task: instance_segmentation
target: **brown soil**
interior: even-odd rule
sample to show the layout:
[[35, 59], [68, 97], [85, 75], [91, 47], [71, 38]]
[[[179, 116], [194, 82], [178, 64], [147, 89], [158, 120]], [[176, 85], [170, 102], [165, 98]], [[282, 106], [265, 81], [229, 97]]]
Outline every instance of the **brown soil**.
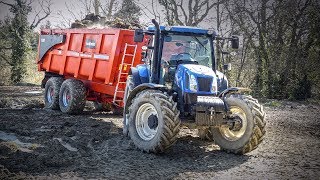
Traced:
[[84, 112], [80, 115], [67, 115], [57, 111], [43, 109], [42, 88], [33, 86], [1, 86], [0, 91], [0, 179], [32, 178], [41, 179], [68, 179], [72, 178], [89, 179], [171, 179], [252, 179], [318, 179], [320, 175], [320, 107], [316, 105], [288, 102], [282, 102], [279, 107], [266, 107], [267, 133], [263, 142], [256, 150], [243, 156], [228, 154], [219, 150], [219, 147], [208, 141], [201, 141], [196, 135], [196, 131], [182, 128], [177, 143], [164, 154], [158, 155], [144, 153], [136, 149], [130, 140], [122, 136], [122, 117], [115, 116], [110, 113], [93, 111], [92, 105], [88, 102]]

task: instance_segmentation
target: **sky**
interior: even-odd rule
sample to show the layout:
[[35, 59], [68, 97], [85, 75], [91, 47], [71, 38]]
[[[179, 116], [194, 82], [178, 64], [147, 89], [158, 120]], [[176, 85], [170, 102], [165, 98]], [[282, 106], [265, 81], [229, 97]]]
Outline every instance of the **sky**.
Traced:
[[[83, 14], [84, 10], [83, 5], [77, 0], [50, 0], [52, 1], [52, 5], [51, 6], [52, 12], [50, 16], [45, 20], [41, 24], [45, 24], [46, 20], [50, 21], [52, 25], [57, 26], [61, 26], [61, 22], [62, 23], [66, 24], [67, 20], [74, 20], [74, 16], [68, 11], [71, 10], [74, 15], [80, 18], [80, 14]], [[37, 12], [41, 10], [41, 8], [40, 4], [41, 0], [31, 0], [32, 2], [31, 7], [32, 5], [32, 11], [29, 15], [28, 18], [29, 22], [32, 22], [35, 17], [36, 13]], [[12, 16], [12, 14], [9, 10], [9, 6], [1, 4], [0, 5], [0, 18], [1, 20], [5, 19], [6, 16]], [[14, 3], [14, 0], [0, 0], [7, 3]], [[141, 16], [141, 21], [148, 21], [145, 15]], [[139, 0], [140, 2], [144, 4], [148, 4], [148, 0]], [[44, 15], [42, 12], [39, 16]], [[142, 2], [145, 1], [147, 2]]]
[[[40, 24], [45, 24], [46, 20], [49, 20], [54, 27], [58, 27], [65, 28], [69, 27], [68, 24], [68, 20], [74, 21], [74, 14], [78, 18], [80, 18], [80, 14], [84, 11], [84, 7], [79, 0], [51, 0], [52, 2], [51, 8], [52, 12], [50, 16]], [[29, 0], [33, 2], [31, 5], [33, 10], [28, 17], [29, 22], [32, 22], [35, 17], [36, 13], [41, 10], [40, 2], [43, 0]], [[13, 16], [9, 10], [9, 6], [4, 5], [0, 3], [0, 19], [3, 20], [7, 16]], [[153, 17], [149, 14], [145, 7], [141, 9], [142, 14], [139, 20], [144, 23], [149, 23]], [[147, 7], [151, 9], [151, 2], [153, 1], [147, 0], [137, 0], [138, 5]], [[214, 26], [213, 24], [209, 24], [205, 22], [199, 25], [202, 27], [209, 28]], [[7, 3], [14, 3], [14, 0], [0, 0]], [[161, 15], [161, 7], [157, 6], [155, 8]], [[121, 1], [122, 0], [118, 0], [120, 5]], [[103, 0], [102, 3], [108, 0]], [[39, 26], [38, 28], [35, 30], [39, 30]], [[40, 16], [42, 15], [44, 14], [40, 14]]]
[[[52, 0], [52, 4], [51, 8], [53, 12], [51, 14], [48, 18], [41, 23], [44, 24], [46, 20], [49, 20], [53, 25], [60, 24], [62, 20], [62, 18], [60, 14], [59, 16], [59, 11], [61, 11], [63, 15], [64, 16], [68, 18], [68, 17], [72, 18], [69, 14], [68, 10], [65, 5], [66, 2], [70, 7], [70, 9], [77, 14], [79, 13], [81, 8], [76, 6], [72, 6], [79, 3], [79, 1], [77, 0]], [[29, 14], [28, 18], [29, 22], [32, 22], [35, 17], [36, 13], [37, 12], [41, 10], [41, 8], [40, 4], [41, 0], [32, 0], [32, 5], [31, 3], [32, 8], [32, 12]], [[2, 20], [7, 16], [12, 16], [12, 14], [9, 10], [9, 6], [4, 5], [0, 3], [0, 19]], [[14, 0], [1, 0], [7, 3], [14, 3]], [[41, 16], [42, 15], [43, 17], [43, 13], [39, 15]]]

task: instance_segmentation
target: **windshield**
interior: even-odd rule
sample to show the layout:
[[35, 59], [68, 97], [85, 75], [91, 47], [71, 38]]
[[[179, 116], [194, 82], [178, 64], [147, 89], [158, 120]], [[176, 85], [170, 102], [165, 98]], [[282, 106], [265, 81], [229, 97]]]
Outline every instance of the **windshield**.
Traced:
[[164, 39], [162, 57], [162, 61], [165, 62], [180, 61], [178, 60], [187, 61], [194, 61], [198, 64], [203, 65], [209, 67], [211, 66], [211, 53], [210, 38], [206, 36], [196, 36], [174, 35], [167, 35]]

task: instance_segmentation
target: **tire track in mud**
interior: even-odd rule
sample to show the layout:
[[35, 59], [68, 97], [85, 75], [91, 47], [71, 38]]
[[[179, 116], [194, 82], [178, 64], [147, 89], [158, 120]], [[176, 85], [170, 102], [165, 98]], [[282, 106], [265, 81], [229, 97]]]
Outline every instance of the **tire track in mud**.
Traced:
[[[146, 154], [136, 149], [128, 138], [122, 136], [122, 117], [114, 116], [109, 113], [92, 111], [91, 106], [86, 106], [86, 111], [80, 115], [67, 115], [57, 111], [43, 109], [37, 104], [42, 102], [42, 95], [25, 95], [25, 91], [39, 91], [39, 88], [31, 87], [11, 87], [6, 89], [0, 86], [0, 102], [5, 98], [8, 105], [0, 109], [0, 134], [3, 138], [4, 133], [15, 136], [21, 143], [29, 143], [28, 152], [21, 151], [19, 143], [11, 142], [7, 140], [0, 140], [0, 177], [7, 178], [27, 177], [56, 179], [63, 178], [93, 178], [116, 179], [149, 179], [153, 178], [174, 179], [190, 179], [194, 178], [207, 179], [211, 178], [238, 179], [313, 179], [320, 176], [320, 140], [319, 131], [320, 123], [318, 119], [320, 106], [295, 104], [293, 108], [285, 105], [275, 108], [266, 108], [267, 120], [266, 137], [260, 146], [254, 151], [243, 156], [229, 154], [219, 151], [219, 147], [210, 142], [202, 141], [196, 137], [196, 131], [182, 128], [177, 143], [163, 155]], [[9, 104], [19, 100], [20, 106], [11, 107]]]

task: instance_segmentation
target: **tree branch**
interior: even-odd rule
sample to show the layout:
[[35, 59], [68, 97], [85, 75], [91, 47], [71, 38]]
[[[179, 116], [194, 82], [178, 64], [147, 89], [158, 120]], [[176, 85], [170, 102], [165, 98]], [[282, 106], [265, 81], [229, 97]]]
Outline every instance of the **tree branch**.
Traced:
[[181, 8], [179, 9], [181, 9], [185, 20], [185, 24], [187, 24], [187, 19], [188, 17], [185, 10], [182, 5], [183, 5], [183, 1], [180, 1], [182, 2], [178, 5], [177, 6]]
[[[42, 0], [40, 3], [41, 9], [36, 15], [34, 18], [34, 19], [31, 25], [30, 24], [30, 29], [34, 29], [35, 28], [45, 19], [51, 14], [51, 7], [52, 3], [51, 0], [46, 0], [46, 5], [44, 4], [44, 0]], [[42, 17], [39, 17], [39, 15], [41, 11], [45, 13], [46, 14]]]
[[3, 60], [11, 66], [13, 66], [13, 63], [10, 62], [5, 55], [1, 53], [0, 56]]
[[14, 8], [14, 4], [7, 3], [2, 1], [0, 1], [0, 4], [8, 5], [9, 6], [13, 8]]

